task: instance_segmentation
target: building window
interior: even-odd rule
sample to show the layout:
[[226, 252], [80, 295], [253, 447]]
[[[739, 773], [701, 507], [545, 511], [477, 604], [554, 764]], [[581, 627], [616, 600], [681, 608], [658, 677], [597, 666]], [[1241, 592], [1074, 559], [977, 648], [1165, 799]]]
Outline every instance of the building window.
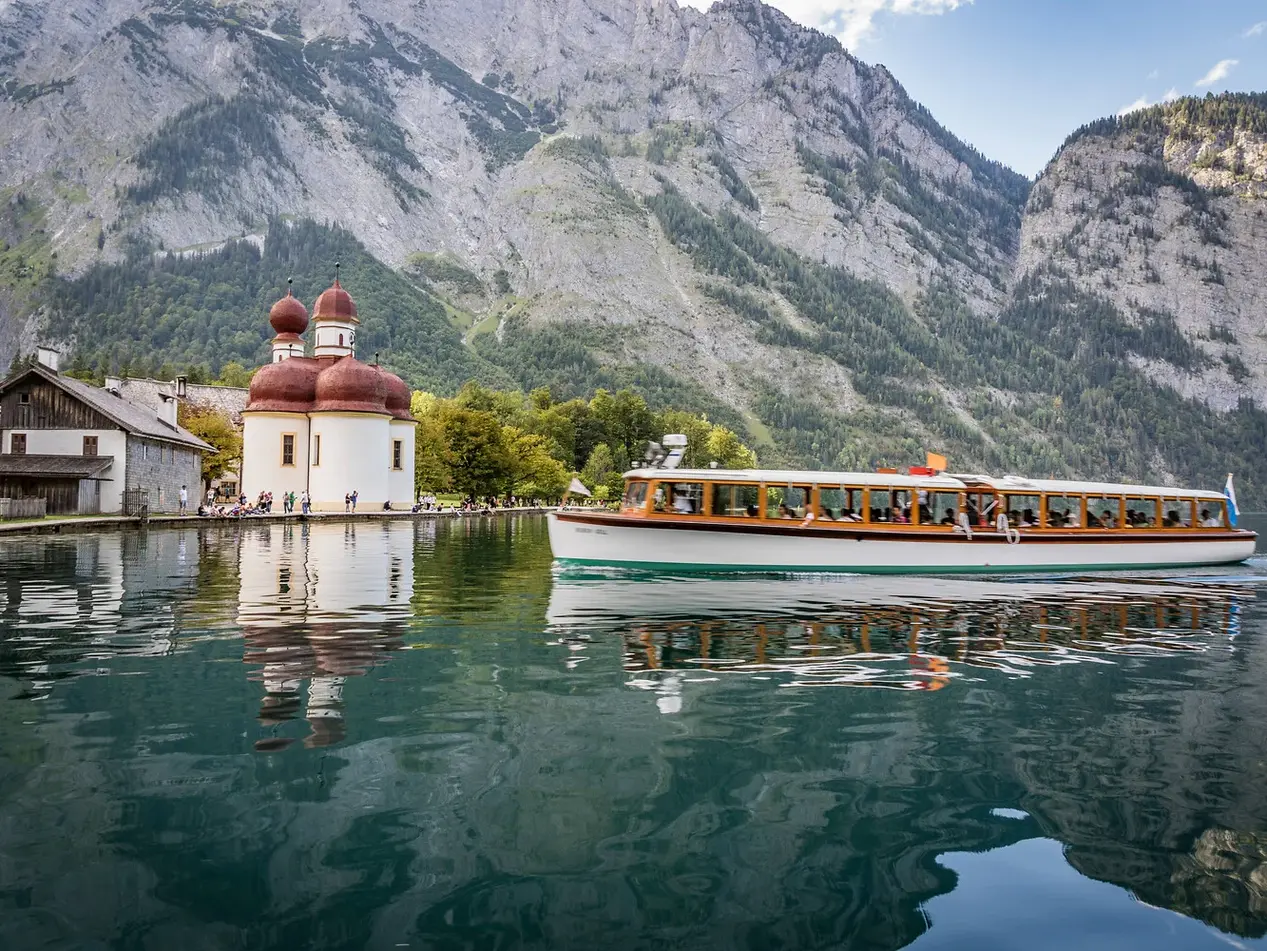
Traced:
[[320, 465], [321, 449], [321, 435], [316, 433], [313, 437], [312, 460], [312, 464], [315, 468]]
[[396, 470], [402, 469], [402, 462], [403, 448], [401, 440], [393, 440], [392, 468]]
[[20, 392], [18, 396], [18, 401], [20, 405], [29, 405], [31, 401], [29, 392]]
[[83, 456], [98, 456], [98, 436], [83, 436]]
[[287, 433], [282, 435], [282, 458], [281, 462], [282, 466], [294, 466], [295, 446], [295, 435]]
[[344, 346], [344, 336], [341, 332], [339, 335], [339, 346], [342, 347]]
[[141, 447], [142, 449], [142, 461], [148, 461], [148, 443], [143, 442]]
[[27, 437], [25, 433], [12, 433], [11, 440], [10, 450], [12, 454], [26, 454], [27, 450]]

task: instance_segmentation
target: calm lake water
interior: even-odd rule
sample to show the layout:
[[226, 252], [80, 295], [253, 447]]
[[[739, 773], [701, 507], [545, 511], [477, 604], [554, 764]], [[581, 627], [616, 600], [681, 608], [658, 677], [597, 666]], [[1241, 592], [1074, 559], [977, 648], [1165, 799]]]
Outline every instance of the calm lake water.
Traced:
[[0, 539], [0, 949], [713, 948], [1185, 949], [1267, 946], [1267, 558], [1233, 569], [1094, 579], [957, 580], [882, 578], [645, 579], [598, 573], [554, 576], [542, 518], [341, 525], [261, 525]]

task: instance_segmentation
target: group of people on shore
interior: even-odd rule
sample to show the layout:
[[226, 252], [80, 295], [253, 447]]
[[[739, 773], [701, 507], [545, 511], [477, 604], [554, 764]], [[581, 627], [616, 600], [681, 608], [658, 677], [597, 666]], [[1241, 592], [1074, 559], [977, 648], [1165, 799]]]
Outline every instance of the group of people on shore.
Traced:
[[[268, 490], [260, 492], [254, 503], [250, 502], [245, 493], [240, 493], [236, 499], [223, 502], [217, 502], [216, 494], [213, 488], [207, 492], [205, 502], [199, 505], [197, 515], [204, 517], [238, 517], [273, 514], [274, 494]], [[305, 489], [298, 494], [293, 491], [284, 492], [281, 502], [283, 515], [294, 513], [298, 504], [303, 515], [311, 513], [311, 498]]]
[[[469, 497], [460, 504], [442, 504], [434, 494], [419, 494], [411, 513], [424, 513], [487, 514], [500, 509], [528, 507], [541, 508], [545, 504], [540, 500], [517, 497], [512, 495], [502, 497], [488, 496], [481, 499]], [[218, 501], [214, 490], [209, 490], [203, 503], [199, 504], [197, 514], [202, 517], [238, 518], [248, 516], [274, 514], [274, 493], [263, 490], [252, 503], [243, 492], [235, 499]], [[294, 514], [297, 505], [304, 516], [312, 512], [312, 502], [308, 492], [304, 490], [297, 494], [291, 491], [284, 493], [281, 500], [282, 514]], [[345, 514], [356, 514], [359, 492], [354, 489], [344, 495]], [[383, 511], [392, 511], [391, 501], [383, 503]]]

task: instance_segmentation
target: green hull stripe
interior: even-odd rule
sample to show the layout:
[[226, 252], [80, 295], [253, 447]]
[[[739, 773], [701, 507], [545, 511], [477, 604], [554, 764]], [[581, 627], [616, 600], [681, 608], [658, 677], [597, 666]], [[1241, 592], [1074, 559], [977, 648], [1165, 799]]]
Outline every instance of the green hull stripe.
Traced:
[[939, 566], [921, 567], [858, 565], [852, 566], [823, 566], [807, 565], [785, 566], [759, 565], [721, 565], [644, 561], [619, 561], [595, 559], [561, 558], [555, 560], [563, 566], [609, 567], [661, 571], [730, 573], [746, 572], [787, 573], [905, 574], [910, 575], [990, 574], [1034, 573], [1176, 569], [1233, 564], [1242, 562], [1247, 559], [1182, 562], [1148, 563], [1054, 564], [1026, 566]]

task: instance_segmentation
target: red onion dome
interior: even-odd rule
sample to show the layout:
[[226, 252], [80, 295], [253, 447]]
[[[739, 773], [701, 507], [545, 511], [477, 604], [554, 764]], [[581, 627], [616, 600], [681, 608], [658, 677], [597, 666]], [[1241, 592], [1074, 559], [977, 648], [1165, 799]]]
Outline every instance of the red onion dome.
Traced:
[[379, 368], [379, 372], [384, 379], [387, 390], [387, 395], [385, 405], [387, 412], [394, 418], [409, 421], [414, 421], [411, 411], [411, 392], [407, 384], [400, 378], [394, 374]]
[[376, 369], [349, 356], [339, 359], [319, 374], [316, 383], [314, 411], [336, 411], [386, 414], [387, 385], [383, 375]]
[[272, 327], [278, 335], [299, 335], [304, 333], [308, 327], [309, 319], [307, 310], [301, 301], [288, 290], [288, 294], [274, 304], [269, 313], [269, 320]]
[[313, 320], [337, 320], [358, 323], [356, 305], [347, 291], [343, 289], [336, 277], [334, 284], [320, 295], [314, 304], [313, 315]]
[[307, 412], [313, 406], [317, 379], [324, 365], [316, 360], [304, 357], [293, 357], [261, 367], [252, 378], [246, 412]]

